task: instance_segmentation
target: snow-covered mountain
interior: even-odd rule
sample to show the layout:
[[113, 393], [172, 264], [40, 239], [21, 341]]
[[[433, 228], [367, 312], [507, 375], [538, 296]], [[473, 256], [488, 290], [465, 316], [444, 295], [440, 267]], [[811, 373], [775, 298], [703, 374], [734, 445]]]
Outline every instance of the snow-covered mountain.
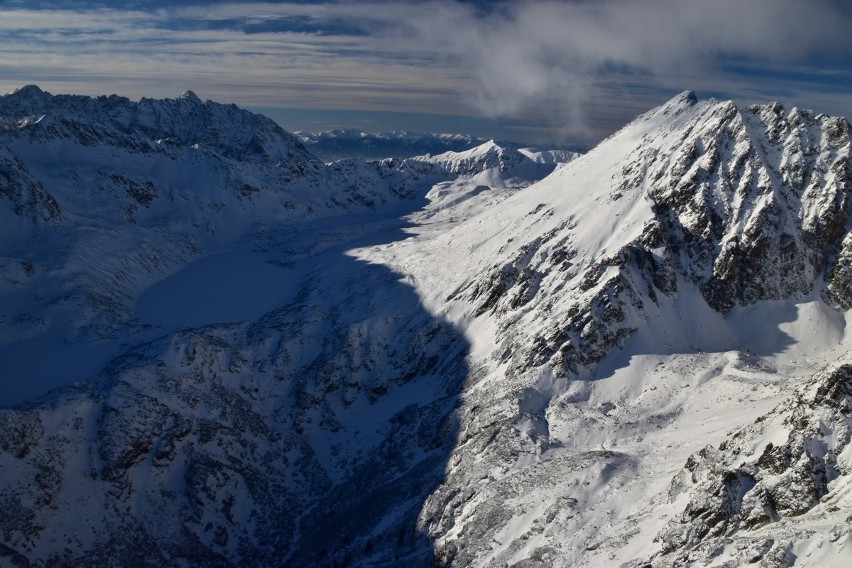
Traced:
[[41, 565], [228, 565], [677, 566], [840, 566], [852, 561], [850, 514], [852, 360], [845, 319], [852, 306], [848, 121], [772, 104], [747, 108], [686, 93], [638, 118], [585, 155], [524, 151], [489, 142], [471, 150], [405, 160], [347, 160], [326, 165], [268, 120], [190, 95], [163, 101], [51, 96], [30, 86], [0, 99], [0, 208], [4, 270], [0, 300], [0, 366], [9, 393], [0, 431], [0, 556], [11, 563]]
[[[572, 566], [668, 564], [739, 565], [754, 558], [798, 559], [799, 564], [829, 565], [849, 555], [849, 418], [840, 409], [849, 403], [842, 368], [847, 358], [845, 249], [848, 245], [849, 127], [845, 120], [769, 105], [740, 110], [731, 102], [699, 101], [688, 92], [641, 117], [584, 156], [556, 170], [551, 176], [454, 226], [423, 227], [418, 238], [394, 244], [392, 257], [372, 250], [363, 258], [380, 258], [400, 272], [414, 274], [427, 306], [467, 330], [472, 355], [481, 366], [466, 387], [465, 405], [459, 410], [461, 433], [442, 486], [426, 502], [419, 521], [435, 542], [439, 563], [483, 565], [524, 562]], [[784, 456], [773, 468], [749, 467], [776, 446]], [[721, 464], [701, 449], [711, 443], [731, 456]], [[833, 394], [828, 397], [792, 393], [802, 383]], [[770, 421], [784, 425], [745, 435], [740, 428]], [[755, 522], [740, 523], [749, 496]], [[456, 271], [436, 271], [432, 267], [449, 257]], [[696, 461], [714, 472], [689, 477]], [[786, 489], [787, 504], [780, 508], [774, 497]]]
[[578, 153], [557, 150], [543, 151], [527, 148], [517, 149], [509, 145], [503, 145], [491, 140], [471, 149], [459, 152], [446, 152], [434, 156], [428, 155], [414, 157], [416, 160], [440, 165], [450, 173], [457, 176], [472, 176], [489, 172], [493, 178], [487, 185], [494, 185], [509, 180], [516, 180], [519, 185], [529, 185], [529, 182], [542, 179], [551, 173], [558, 164], [568, 162], [579, 157]]

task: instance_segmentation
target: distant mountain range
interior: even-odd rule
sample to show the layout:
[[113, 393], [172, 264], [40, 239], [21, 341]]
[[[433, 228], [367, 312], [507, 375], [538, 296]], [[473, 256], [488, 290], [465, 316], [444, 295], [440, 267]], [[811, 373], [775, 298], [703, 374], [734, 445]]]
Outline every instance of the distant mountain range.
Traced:
[[[329, 161], [352, 157], [360, 157], [365, 159], [406, 158], [429, 154], [433, 155], [449, 152], [460, 152], [470, 150], [485, 143], [490, 140], [459, 134], [418, 133], [401, 131], [378, 133], [372, 133], [348, 129], [338, 129], [318, 133], [298, 132], [294, 133], [305, 146], [315, 155], [325, 161]], [[546, 149], [556, 149], [578, 153], [588, 149], [580, 146], [553, 146]], [[518, 149], [526, 145], [505, 141], [496, 141], [501, 147]]]

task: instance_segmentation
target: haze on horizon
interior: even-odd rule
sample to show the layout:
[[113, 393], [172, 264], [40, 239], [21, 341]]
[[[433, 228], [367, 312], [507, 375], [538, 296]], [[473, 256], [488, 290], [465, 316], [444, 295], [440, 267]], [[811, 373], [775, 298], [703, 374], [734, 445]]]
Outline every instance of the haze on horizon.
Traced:
[[254, 2], [192, 0], [176, 4], [162, 0], [137, 0], [118, 7], [106, 0], [0, 0], [0, 91], [9, 92], [31, 83], [51, 92], [96, 95], [117, 93], [131, 98], [176, 96], [191, 88], [202, 98], [235, 104], [270, 115], [290, 131], [346, 128], [455, 132], [520, 141], [594, 144], [637, 115], [688, 88], [702, 97], [731, 98], [741, 103], [776, 101], [830, 114], [852, 116], [851, 5], [841, 0], [715, 0], [618, 0], [580, 1], [524, 0], [483, 1], [435, 0], [401, 2], [304, 0]]

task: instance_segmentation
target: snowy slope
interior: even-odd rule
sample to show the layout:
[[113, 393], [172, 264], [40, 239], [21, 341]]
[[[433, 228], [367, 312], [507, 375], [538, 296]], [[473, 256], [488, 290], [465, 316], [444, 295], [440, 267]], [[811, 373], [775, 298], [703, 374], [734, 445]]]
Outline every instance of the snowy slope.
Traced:
[[[163, 101], [53, 96], [29, 86], [0, 99], [4, 119], [2, 197], [3, 260], [1, 373], [6, 404], [43, 398], [2, 411], [3, 557], [55, 565], [169, 563], [260, 565], [329, 563], [370, 546], [377, 562], [394, 563], [406, 556], [420, 562], [431, 554], [428, 542], [416, 530], [415, 517], [443, 467], [457, 430], [451, 416], [466, 372], [466, 343], [453, 327], [427, 313], [407, 284], [385, 267], [358, 262], [342, 253], [349, 248], [402, 238], [403, 214], [421, 207], [431, 186], [456, 177], [439, 165], [410, 160], [342, 160], [326, 166], [267, 119], [189, 95]], [[343, 531], [329, 536], [329, 518]]]
[[[584, 156], [516, 150], [491, 143], [463, 152], [402, 161], [320, 163], [277, 129], [255, 134], [265, 122], [190, 96], [158, 102], [52, 97], [29, 87], [11, 96], [2, 134], [3, 328], [5, 381], [36, 360], [71, 362], [75, 374], [56, 379], [67, 387], [36, 401], [0, 410], [2, 558], [39, 565], [188, 564], [192, 565], [735, 566], [752, 561], [767, 566], [841, 566], [851, 561], [848, 488], [850, 461], [847, 311], [850, 307], [849, 126], [845, 120], [767, 105], [747, 109], [685, 93], [640, 117]], [[233, 152], [227, 145], [255, 138], [265, 150]], [[129, 119], [148, 104], [160, 118]]]

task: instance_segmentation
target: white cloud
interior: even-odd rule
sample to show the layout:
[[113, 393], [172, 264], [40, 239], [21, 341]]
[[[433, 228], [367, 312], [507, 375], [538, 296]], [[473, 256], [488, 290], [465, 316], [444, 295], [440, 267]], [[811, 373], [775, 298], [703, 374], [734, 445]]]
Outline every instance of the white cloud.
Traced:
[[829, 0], [802, 2], [795, 0], [728, 0], [700, 1], [678, 0], [609, 0], [594, 2], [558, 2], [553, 0], [516, 2], [488, 17], [455, 3], [439, 3], [409, 22], [419, 39], [432, 46], [442, 46], [447, 58], [455, 58], [470, 74], [472, 80], [465, 85], [468, 97], [482, 112], [503, 115], [521, 113], [546, 103], [563, 105], [569, 119], [585, 115], [584, 109], [608, 89], [621, 84], [629, 96], [632, 83], [664, 89], [703, 89], [709, 77], [717, 86], [722, 78], [730, 89], [743, 79], [724, 74], [724, 61], [739, 60], [768, 67], [796, 64], [819, 52], [845, 58], [851, 46], [848, 16], [838, 4]]

